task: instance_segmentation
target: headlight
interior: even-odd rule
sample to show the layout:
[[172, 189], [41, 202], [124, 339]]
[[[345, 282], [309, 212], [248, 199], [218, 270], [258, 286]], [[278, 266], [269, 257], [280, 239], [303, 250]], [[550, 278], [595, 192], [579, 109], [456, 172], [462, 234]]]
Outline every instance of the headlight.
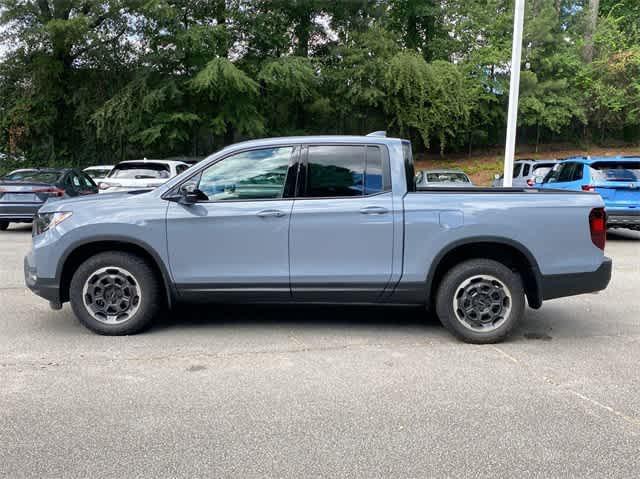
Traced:
[[54, 228], [62, 222], [68, 218], [72, 216], [72, 212], [54, 212], [52, 213], [38, 213], [34, 219], [32, 229], [32, 235], [35, 236], [39, 235], [49, 230]]

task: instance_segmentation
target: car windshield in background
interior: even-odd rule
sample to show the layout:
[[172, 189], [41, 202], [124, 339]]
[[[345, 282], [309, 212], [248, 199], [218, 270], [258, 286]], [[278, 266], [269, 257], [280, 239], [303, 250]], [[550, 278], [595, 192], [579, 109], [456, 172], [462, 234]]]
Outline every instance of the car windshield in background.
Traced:
[[426, 173], [428, 183], [469, 183], [469, 179], [465, 174], [461, 173]]
[[61, 174], [57, 172], [30, 171], [28, 172], [18, 172], [8, 175], [2, 179], [4, 180], [15, 181], [21, 181], [43, 183], [52, 184], [57, 182]]
[[590, 165], [593, 171], [592, 176], [595, 181], [629, 181], [633, 182], [640, 181], [640, 161], [634, 162], [624, 161], [626, 162], [600, 162]]
[[101, 169], [103, 170], [96, 169], [92, 169], [90, 170], [85, 170], [85, 173], [89, 175], [90, 177], [94, 179], [99, 178], [105, 178], [111, 170], [112, 169]]
[[552, 169], [553, 167], [552, 163], [547, 165], [534, 165], [533, 168], [532, 172], [533, 176], [538, 177], [542, 177], [546, 176]]
[[156, 163], [124, 163], [116, 166], [111, 172], [108, 177], [110, 178], [133, 179], [168, 179], [170, 176], [170, 169], [169, 165]]

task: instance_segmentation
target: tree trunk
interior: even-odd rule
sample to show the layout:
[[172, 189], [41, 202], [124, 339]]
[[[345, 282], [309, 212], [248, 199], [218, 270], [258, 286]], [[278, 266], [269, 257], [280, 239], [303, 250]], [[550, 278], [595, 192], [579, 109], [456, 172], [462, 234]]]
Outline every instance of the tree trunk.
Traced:
[[593, 42], [593, 38], [597, 25], [600, 0], [589, 0], [589, 7], [585, 32], [584, 43], [584, 48], [583, 55], [585, 62], [590, 63], [593, 59], [593, 51], [594, 47]]
[[311, 19], [311, 11], [304, 10], [299, 17], [294, 30], [297, 41], [296, 51], [296, 55], [302, 57], [308, 57], [309, 49], [309, 40], [310, 40], [312, 24]]

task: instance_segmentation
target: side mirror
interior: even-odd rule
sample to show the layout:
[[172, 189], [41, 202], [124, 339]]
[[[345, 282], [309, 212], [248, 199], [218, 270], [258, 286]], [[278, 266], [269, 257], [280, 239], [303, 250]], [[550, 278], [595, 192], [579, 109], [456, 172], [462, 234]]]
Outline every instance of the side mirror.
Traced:
[[535, 180], [535, 184], [542, 184], [544, 180], [544, 177], [542, 176], [536, 176], [534, 182]]
[[189, 183], [183, 184], [180, 188], [180, 196], [179, 203], [185, 205], [191, 205], [206, 198], [206, 195], [199, 190], [196, 183], [190, 182]]

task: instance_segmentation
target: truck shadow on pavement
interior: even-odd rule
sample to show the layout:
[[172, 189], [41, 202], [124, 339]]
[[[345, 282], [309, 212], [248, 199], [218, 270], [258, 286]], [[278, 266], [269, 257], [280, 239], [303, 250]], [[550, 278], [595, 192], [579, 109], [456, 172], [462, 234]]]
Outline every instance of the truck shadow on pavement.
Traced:
[[204, 328], [241, 325], [242, 327], [259, 326], [290, 327], [320, 329], [324, 328], [401, 329], [429, 328], [441, 329], [441, 325], [435, 316], [418, 307], [337, 306], [285, 305], [222, 305], [218, 304], [188, 305], [176, 305], [171, 314], [165, 314], [154, 323], [151, 331], [178, 328]]

